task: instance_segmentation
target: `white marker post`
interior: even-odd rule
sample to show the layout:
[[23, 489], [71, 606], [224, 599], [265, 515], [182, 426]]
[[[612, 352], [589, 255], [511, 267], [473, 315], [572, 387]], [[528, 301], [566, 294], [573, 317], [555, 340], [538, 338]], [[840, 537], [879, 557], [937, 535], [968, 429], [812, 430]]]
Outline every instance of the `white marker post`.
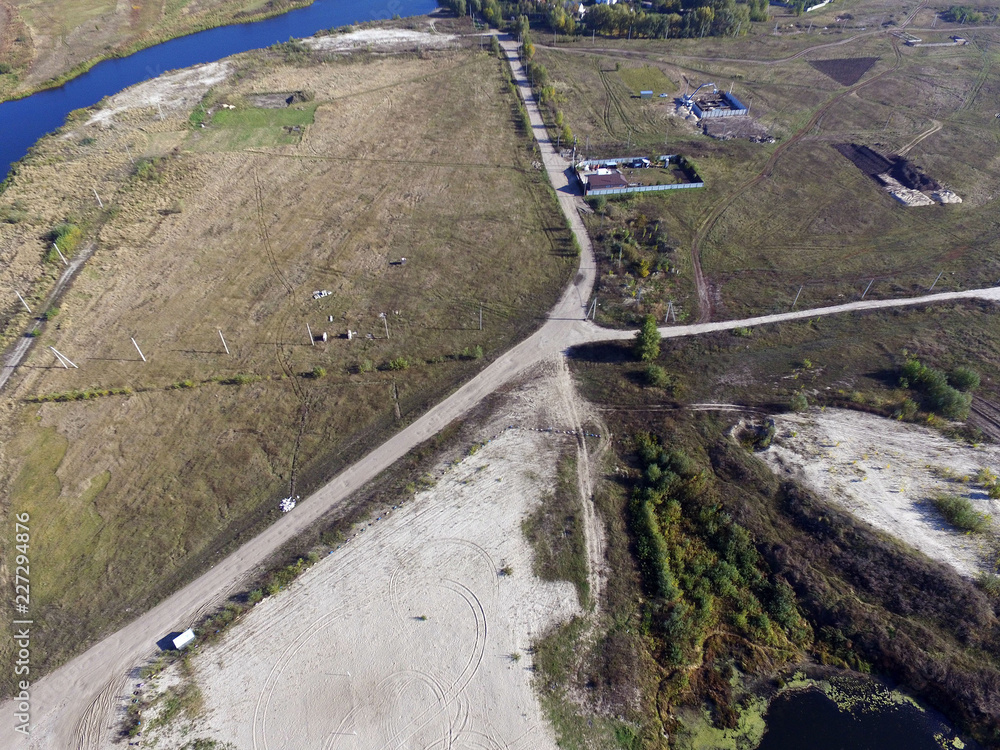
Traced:
[[53, 347], [48, 347], [52, 350], [64, 365], [68, 363], [68, 365], [74, 368], [79, 369], [77, 365], [70, 360], [64, 355]]
[[130, 338], [137, 351], [142, 359], [143, 363], [147, 361], [143, 353], [134, 338]]
[[67, 260], [60, 250], [55, 242], [53, 242], [53, 246], [63, 263], [67, 266], [69, 265]]
[[22, 304], [29, 313], [33, 313], [31, 309], [26, 302], [19, 292], [15, 291], [15, 293], [18, 297]]
[[227, 345], [222, 332], [220, 328], [219, 330], [219, 334], [223, 344], [225, 351], [227, 355], [231, 355]]

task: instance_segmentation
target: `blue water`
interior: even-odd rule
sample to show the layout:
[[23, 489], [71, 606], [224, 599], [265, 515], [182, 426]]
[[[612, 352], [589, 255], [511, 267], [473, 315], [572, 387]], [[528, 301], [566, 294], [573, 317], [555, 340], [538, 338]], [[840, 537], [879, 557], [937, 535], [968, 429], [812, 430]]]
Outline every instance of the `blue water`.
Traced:
[[62, 125], [69, 111], [94, 105], [103, 98], [142, 81], [159, 76], [166, 71], [214, 61], [237, 53], [268, 46], [295, 37], [306, 37], [323, 30], [356, 22], [429, 13], [437, 6], [435, 0], [316, 0], [312, 5], [266, 20], [211, 29], [175, 39], [140, 51], [128, 57], [103, 61], [86, 73], [57, 88], [45, 90], [23, 99], [0, 104], [0, 175], [6, 176], [12, 164], [22, 158], [38, 139]]
[[[878, 710], [870, 710], [854, 713], [841, 709], [822, 692], [816, 689], [787, 692], [774, 700], [765, 716], [767, 730], [757, 750], [941, 750], [942, 745], [935, 738], [936, 734], [950, 739], [956, 735], [933, 711], [919, 709], [910, 704], [887, 705]], [[978, 744], [965, 739], [965, 747], [969, 750], [979, 750]]]

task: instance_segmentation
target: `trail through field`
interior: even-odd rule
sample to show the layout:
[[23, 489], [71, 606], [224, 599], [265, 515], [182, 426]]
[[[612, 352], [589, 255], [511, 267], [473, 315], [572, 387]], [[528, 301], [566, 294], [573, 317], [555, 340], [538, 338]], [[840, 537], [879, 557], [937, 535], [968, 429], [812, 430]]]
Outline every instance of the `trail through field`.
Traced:
[[931, 135], [941, 130], [942, 126], [942, 123], [936, 120], [932, 120], [932, 126], [927, 130], [917, 136], [896, 153], [900, 156], [904, 156], [915, 146]]
[[[79, 253], [70, 260], [53, 289], [40, 309], [42, 313], [55, 304], [71, 279], [93, 253], [96, 246], [95, 243], [90, 243]], [[6, 383], [28, 352], [35, 338], [25, 335], [19, 339], [15, 345], [9, 351], [0, 372], [0, 390], [2, 390]], [[33, 318], [32, 329], [40, 324], [41, 318]]]
[[[562, 355], [568, 348], [582, 343], [632, 339], [635, 332], [603, 330], [584, 319], [597, 273], [591, 245], [579, 214], [582, 203], [567, 163], [555, 153], [530, 90], [525, 72], [517, 59], [517, 43], [509, 40], [502, 41], [519, 92], [524, 100], [544, 164], [560, 205], [581, 247], [579, 271], [537, 332], [505, 353], [457, 391], [341, 473], [266, 530], [142, 616], [33, 685], [32, 700], [32, 732], [29, 739], [14, 733], [9, 723], [0, 745], [13, 750], [28, 747], [38, 750], [102, 747], [88, 728], [96, 720], [102, 725], [101, 736], [107, 737], [117, 719], [113, 713], [103, 713], [97, 698], [131, 669], [154, 652], [154, 644], [168, 632], [189, 627], [200, 614], [238, 590], [270, 555], [330, 512], [343, 507], [355, 492], [406, 454], [466, 414], [482, 400], [536, 364]], [[861, 301], [830, 307], [757, 317], [741, 321], [721, 321], [660, 329], [666, 337], [692, 336], [715, 331], [835, 314], [970, 299], [1000, 300], [1000, 287], [929, 295], [917, 298]], [[13, 716], [15, 706], [10, 700], [2, 705], [6, 716]]]
[[862, 83], [855, 84], [832, 97], [814, 112], [809, 121], [792, 136], [777, 147], [773, 152], [758, 174], [738, 186], [707, 212], [706, 216], [699, 226], [692, 242], [691, 256], [699, 307], [698, 323], [705, 323], [712, 318], [712, 305], [710, 293], [702, 270], [701, 259], [701, 251], [703, 243], [722, 215], [736, 199], [772, 174], [775, 165], [787, 150], [811, 132], [826, 113], [842, 99], [876, 82], [897, 70], [903, 61], [897, 43], [893, 38], [892, 45], [896, 60], [892, 67]]

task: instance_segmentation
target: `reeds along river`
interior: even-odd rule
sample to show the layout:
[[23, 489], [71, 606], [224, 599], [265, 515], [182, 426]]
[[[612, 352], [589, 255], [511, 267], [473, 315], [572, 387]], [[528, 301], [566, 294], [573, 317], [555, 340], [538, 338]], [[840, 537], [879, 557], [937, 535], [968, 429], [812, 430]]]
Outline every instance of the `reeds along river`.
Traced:
[[309, 37], [317, 32], [352, 23], [429, 13], [437, 6], [434, 0], [317, 0], [312, 5], [275, 17], [253, 22], [210, 29], [174, 39], [139, 51], [129, 56], [102, 61], [87, 72], [56, 88], [44, 90], [25, 98], [0, 104], [0, 180], [7, 176], [12, 164], [24, 157], [32, 145], [44, 135], [60, 127], [71, 111], [89, 106], [132, 85], [158, 76], [167, 71], [218, 60], [237, 53], [269, 46], [293, 38]]

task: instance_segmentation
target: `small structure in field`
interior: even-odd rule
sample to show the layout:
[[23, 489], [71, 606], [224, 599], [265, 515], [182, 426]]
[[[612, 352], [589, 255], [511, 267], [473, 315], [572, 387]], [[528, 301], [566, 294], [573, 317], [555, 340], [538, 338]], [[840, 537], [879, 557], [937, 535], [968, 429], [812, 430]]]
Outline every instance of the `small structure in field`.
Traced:
[[703, 187], [703, 182], [693, 166], [685, 157], [678, 155], [664, 155], [651, 160], [647, 157], [637, 156], [582, 161], [575, 165], [575, 173], [585, 195], [612, 195]]
[[195, 635], [192, 629], [188, 629], [173, 639], [173, 645], [176, 650], [180, 650], [184, 648], [195, 639]]

